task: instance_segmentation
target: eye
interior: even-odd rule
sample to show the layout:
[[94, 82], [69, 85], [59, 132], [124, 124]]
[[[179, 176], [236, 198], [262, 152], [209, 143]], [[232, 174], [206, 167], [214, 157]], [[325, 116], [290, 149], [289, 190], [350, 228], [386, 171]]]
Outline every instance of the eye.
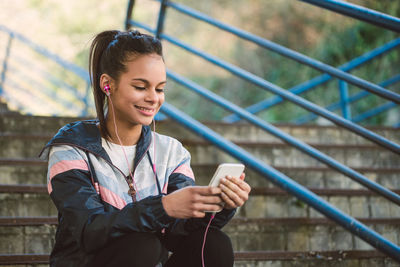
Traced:
[[136, 89], [142, 91], [142, 90], [146, 90], [146, 88], [144, 87], [136, 86], [132, 86]]
[[162, 93], [166, 90], [163, 88], [156, 88], [156, 92], [161, 93]]

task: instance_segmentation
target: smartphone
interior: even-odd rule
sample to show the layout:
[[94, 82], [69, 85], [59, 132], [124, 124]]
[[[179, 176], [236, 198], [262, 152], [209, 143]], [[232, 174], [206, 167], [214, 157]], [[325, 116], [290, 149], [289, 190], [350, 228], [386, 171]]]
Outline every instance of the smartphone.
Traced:
[[224, 163], [219, 165], [211, 180], [209, 184], [209, 186], [216, 187], [219, 185], [221, 179], [227, 177], [225, 176], [230, 176], [234, 177], [239, 178], [243, 172], [245, 167], [243, 164], [233, 163]]
[[[211, 180], [209, 184], [209, 186], [216, 187], [219, 185], [221, 179], [227, 177], [225, 176], [230, 176], [234, 177], [239, 178], [243, 172], [245, 167], [243, 164], [229, 163], [224, 163], [219, 165]], [[216, 214], [216, 212], [220, 212], [223, 208], [224, 204], [225, 203], [220, 203], [221, 207], [221, 209], [217, 211], [204, 211], [206, 212], [210, 212], [214, 214]]]

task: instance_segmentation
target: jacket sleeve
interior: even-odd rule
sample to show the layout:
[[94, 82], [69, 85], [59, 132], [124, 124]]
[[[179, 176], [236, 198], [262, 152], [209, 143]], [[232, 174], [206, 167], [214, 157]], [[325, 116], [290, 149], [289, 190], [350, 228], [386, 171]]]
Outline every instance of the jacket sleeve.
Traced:
[[[193, 172], [190, 166], [190, 154], [186, 149], [182, 147], [182, 159], [178, 166], [169, 177], [168, 194], [185, 187], [195, 185], [195, 181]], [[179, 220], [173, 225], [173, 229], [170, 229], [174, 232], [189, 232], [197, 230], [197, 229], [206, 227], [211, 217], [211, 213], [207, 213], [204, 218], [194, 218], [186, 220]], [[215, 217], [212, 222], [211, 225], [218, 228], [221, 228], [228, 223], [230, 219], [235, 215], [236, 209], [224, 209], [220, 212], [216, 213]]]
[[[64, 146], [60, 147], [53, 147], [49, 158], [48, 181], [48, 190], [52, 200], [56, 206], [59, 212], [61, 220], [65, 220], [65, 224], [78, 244], [87, 252], [91, 252], [102, 247], [112, 239], [130, 231], [149, 232], [154, 232], [170, 226], [176, 220], [167, 215], [163, 207], [161, 200], [161, 196], [155, 196], [149, 197], [137, 202], [128, 204], [120, 210], [115, 208], [108, 204], [103, 202], [93, 186], [89, 169], [85, 158], [78, 150], [72, 147]], [[105, 210], [105, 205], [110, 206]]]

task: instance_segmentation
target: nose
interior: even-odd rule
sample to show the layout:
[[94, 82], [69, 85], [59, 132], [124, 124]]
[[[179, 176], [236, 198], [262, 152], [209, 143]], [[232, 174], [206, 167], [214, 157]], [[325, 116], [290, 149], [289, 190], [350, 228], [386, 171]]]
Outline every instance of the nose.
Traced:
[[146, 96], [145, 101], [152, 103], [154, 103], [158, 102], [158, 99], [159, 97], [155, 89], [156, 88], [149, 88], [149, 90], [147, 90], [147, 92]]

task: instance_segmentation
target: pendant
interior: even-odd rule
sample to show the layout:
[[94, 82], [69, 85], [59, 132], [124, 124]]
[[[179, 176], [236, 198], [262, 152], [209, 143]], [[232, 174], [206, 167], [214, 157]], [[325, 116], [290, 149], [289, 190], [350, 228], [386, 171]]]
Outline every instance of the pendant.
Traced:
[[129, 188], [128, 193], [132, 198], [132, 199], [135, 203], [136, 199], [136, 190], [134, 188], [133, 183], [130, 183], [128, 184]]

